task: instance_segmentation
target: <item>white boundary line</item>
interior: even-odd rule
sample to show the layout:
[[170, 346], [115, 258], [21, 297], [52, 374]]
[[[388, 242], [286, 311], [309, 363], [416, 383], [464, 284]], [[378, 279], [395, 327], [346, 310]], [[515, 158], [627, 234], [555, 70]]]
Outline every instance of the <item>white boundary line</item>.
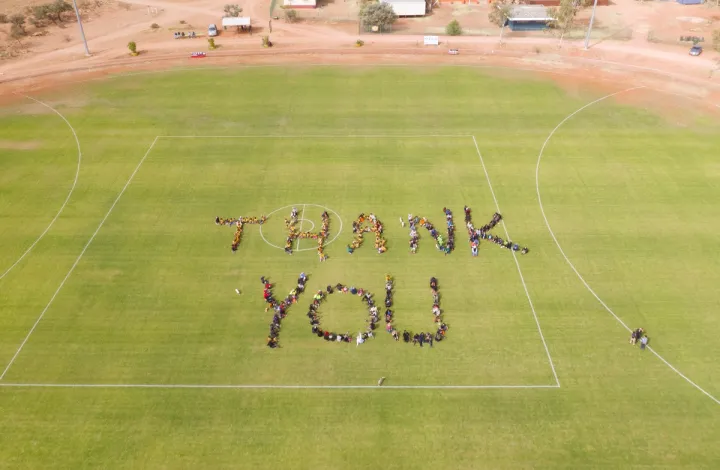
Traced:
[[95, 238], [98, 233], [124, 193], [157, 141], [158, 137], [155, 138], [118, 195], [106, 214], [80, 253], [51, 298], [29, 331], [0, 376], [0, 381], [4, 378], [23, 348], [53, 302], [78, 264], [86, 251]]
[[[587, 108], [613, 96], [643, 88], [642, 86], [638, 86], [612, 93], [593, 101], [581, 107], [563, 119], [550, 133], [542, 145], [538, 156], [535, 173], [536, 193], [542, 216], [549, 232], [552, 238], [564, 259], [586, 288], [615, 320], [628, 332], [632, 331], [597, 294], [586, 281], [565, 253], [550, 225], [544, 209], [540, 193], [539, 176], [540, 165], [545, 148], [558, 129], [570, 119]], [[720, 406], [720, 401], [715, 397], [695, 383], [667, 361], [651, 347], [647, 348], [662, 362], [686, 381]]]
[[559, 385], [395, 385], [384, 385], [380, 386], [374, 385], [265, 385], [201, 384], [59, 384], [42, 384], [0, 383], [0, 387], [33, 388], [129, 388], [152, 389], [324, 389], [328, 390], [333, 389], [411, 389], [529, 389], [558, 389]]
[[[526, 295], [534, 319], [552, 371], [557, 387], [560, 387], [559, 379], [546, 341], [543, 333], [530, 295], [515, 252], [510, 250], [512, 254], [518, 273]], [[486, 167], [475, 137], [471, 136], [484, 172], [498, 213], [502, 214]], [[503, 218], [502, 222], [503, 228], [506, 235], [506, 240], [510, 240], [511, 238], [508, 232], [506, 224]]]
[[[304, 203], [303, 206], [300, 218], [300, 223], [299, 232], [302, 232], [302, 228], [304, 220], [304, 214], [306, 206]], [[299, 236], [296, 242], [296, 251], [299, 251], [300, 240]]]
[[75, 176], [71, 188], [59, 210], [46, 228], [30, 246], [5, 272], [0, 275], [0, 281], [25, 258], [46, 234], [51, 228], [59, 217], [68, 203], [73, 193], [78, 182], [82, 159], [82, 153], [79, 139], [75, 130], [66, 117], [56, 109], [46, 103], [28, 95], [21, 95], [49, 109], [59, 116], [67, 125], [70, 129], [72, 133], [76, 143], [78, 154], [77, 166]]
[[373, 134], [361, 134], [357, 135], [351, 134], [342, 134], [334, 135], [330, 134], [318, 135], [309, 134], [279, 135], [266, 134], [262, 135], [166, 135], [158, 136], [158, 138], [168, 138], [181, 139], [185, 138], [189, 139], [194, 138], [200, 139], [209, 138], [226, 138], [230, 139], [259, 138], [275, 138], [279, 139], [296, 138], [314, 138], [321, 139], [325, 138], [329, 139], [334, 138], [445, 138], [472, 137], [471, 135], [465, 134], [409, 134], [405, 135], [401, 134], [396, 135], [388, 134], [381, 135]]

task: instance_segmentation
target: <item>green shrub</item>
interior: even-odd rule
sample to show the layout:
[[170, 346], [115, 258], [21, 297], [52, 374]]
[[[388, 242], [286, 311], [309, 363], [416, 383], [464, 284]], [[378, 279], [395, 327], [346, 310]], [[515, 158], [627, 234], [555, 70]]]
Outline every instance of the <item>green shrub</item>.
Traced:
[[462, 29], [458, 21], [456, 20], [452, 20], [446, 27], [446, 34], [452, 36], [458, 36], [462, 34]]

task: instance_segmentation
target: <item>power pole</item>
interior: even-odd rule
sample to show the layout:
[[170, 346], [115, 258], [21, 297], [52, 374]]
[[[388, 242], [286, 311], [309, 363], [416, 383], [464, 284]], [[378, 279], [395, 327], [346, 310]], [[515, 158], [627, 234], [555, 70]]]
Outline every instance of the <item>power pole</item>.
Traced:
[[590, 21], [588, 29], [585, 40], [584, 49], [588, 51], [589, 45], [590, 37], [594, 21], [595, 14], [598, 0], [594, 0], [594, 2]]
[[88, 46], [81, 20], [81, 18], [76, 1], [77, 0], [72, 0], [77, 19], [80, 32], [83, 43], [84, 44], [85, 54], [87, 57], [91, 56]]

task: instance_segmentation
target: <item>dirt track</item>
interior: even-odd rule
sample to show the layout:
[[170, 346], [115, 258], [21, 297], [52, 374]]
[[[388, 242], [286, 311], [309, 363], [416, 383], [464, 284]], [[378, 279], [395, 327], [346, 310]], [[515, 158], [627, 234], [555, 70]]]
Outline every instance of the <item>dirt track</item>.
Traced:
[[[386, 35], [364, 35], [365, 47], [355, 47], [356, 33], [353, 29], [313, 24], [291, 24], [274, 20], [272, 38], [275, 46], [267, 50], [260, 47], [260, 31], [269, 15], [268, 0], [251, 0], [243, 4], [244, 14], [253, 17], [256, 35], [225, 33], [217, 39], [221, 47], [202, 59], [189, 59], [192, 51], [208, 51], [205, 39], [173, 40], [170, 30], [150, 31], [147, 24], [152, 20], [165, 25], [180, 25], [181, 19], [198, 26], [216, 21], [224, 3], [216, 0], [178, 1], [152, 0], [148, 3], [132, 0], [125, 2], [125, 9], [112, 9], [91, 15], [85, 27], [93, 57], [85, 57], [81, 43], [77, 40], [58, 47], [57, 38], [52, 36], [38, 39], [37, 51], [15, 60], [0, 63], [0, 99], [7, 101], [12, 93], [43, 89], [129, 71], [145, 71], [181, 67], [245, 65], [318, 64], [339, 65], [343, 64], [370, 65], [414, 64], [497, 66], [549, 72], [560, 81], [570, 76], [573, 83], [588, 82], [600, 87], [615, 82], [641, 84], [650, 88], [701, 99], [708, 104], [720, 104], [720, 73], [716, 59], [709, 53], [699, 57], [690, 57], [684, 50], [650, 43], [601, 41], [585, 51], [579, 42], [567, 42], [561, 50], [553, 38], [513, 38], [501, 46], [496, 37], [466, 36], [448, 38], [450, 42], [429, 48], [423, 47], [420, 36]], [[127, 41], [137, 38], [141, 56], [130, 57], [126, 50]], [[460, 48], [460, 56], [448, 56], [447, 47]], [[76, 32], [76, 25], [67, 25], [62, 33]], [[147, 4], [151, 4], [156, 14], [151, 14]]]

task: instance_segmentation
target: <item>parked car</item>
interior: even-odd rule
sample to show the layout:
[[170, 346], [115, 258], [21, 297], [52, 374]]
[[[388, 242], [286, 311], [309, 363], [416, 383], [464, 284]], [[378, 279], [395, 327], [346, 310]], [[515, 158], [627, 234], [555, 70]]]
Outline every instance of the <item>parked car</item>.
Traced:
[[701, 46], [695, 45], [690, 49], [689, 54], [692, 56], [699, 56], [702, 52], [703, 50]]
[[208, 36], [210, 37], [214, 37], [218, 35], [218, 30], [216, 25], [214, 24], [210, 24], [208, 28]]
[[450, 49], [449, 52], [450, 55], [457, 55], [459, 54], [459, 50], [457, 49]]

